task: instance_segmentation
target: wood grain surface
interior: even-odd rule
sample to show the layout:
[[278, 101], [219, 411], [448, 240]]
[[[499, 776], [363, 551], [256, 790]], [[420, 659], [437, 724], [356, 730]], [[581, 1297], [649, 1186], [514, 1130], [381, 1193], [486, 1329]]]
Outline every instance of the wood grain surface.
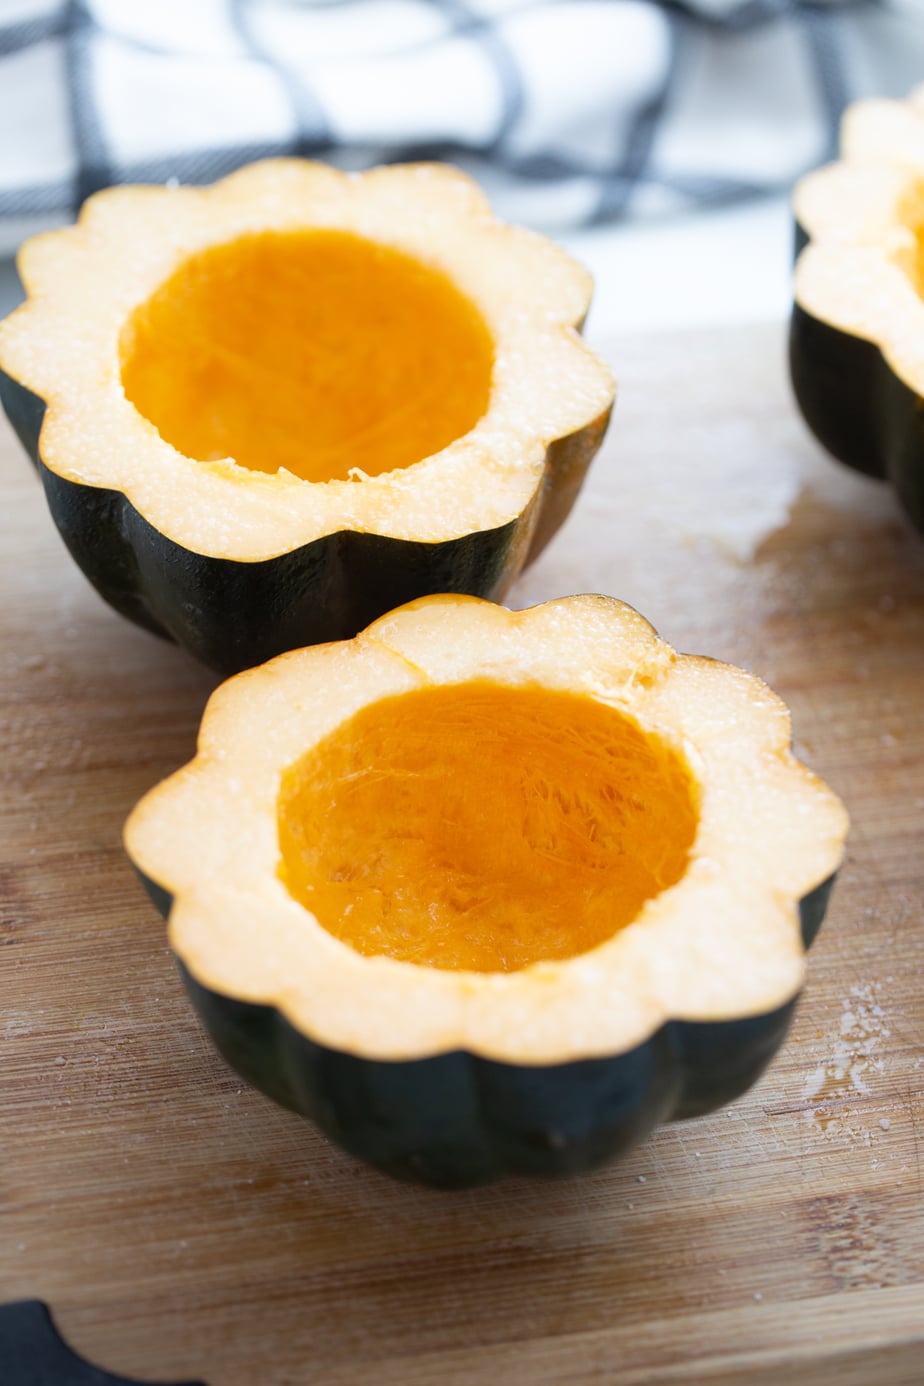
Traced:
[[798, 750], [843, 796], [854, 817], [848, 855], [790, 1042], [765, 1079], [730, 1111], [660, 1131], [620, 1166], [566, 1183], [510, 1182], [460, 1195], [403, 1187], [350, 1161], [299, 1119], [244, 1088], [211, 1051], [185, 1002], [162, 932], [120, 849], [120, 827], [134, 801], [192, 753], [197, 722], [214, 680], [181, 652], [127, 625], [99, 602], [70, 563], [45, 511], [40, 486], [5, 427], [0, 438], [1, 917], [0, 924], [0, 1299], [44, 1297], [73, 1346], [111, 1371], [161, 1380], [201, 1378], [211, 1386], [424, 1386], [459, 1383], [772, 1386], [909, 1386], [924, 1379], [924, 924], [924, 539], [910, 531], [885, 488], [845, 472], [823, 457], [797, 421], [784, 378], [781, 329], [770, 327], [607, 343], [622, 389], [609, 439], [571, 522], [511, 597], [515, 606], [581, 589], [615, 593], [636, 605], [680, 648], [733, 660], [765, 676], [792, 706]]

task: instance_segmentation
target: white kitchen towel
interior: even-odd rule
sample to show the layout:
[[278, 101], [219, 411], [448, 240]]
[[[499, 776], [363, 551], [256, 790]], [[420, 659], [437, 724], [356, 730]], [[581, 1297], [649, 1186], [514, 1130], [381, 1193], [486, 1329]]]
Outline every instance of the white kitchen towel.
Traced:
[[452, 160], [479, 177], [502, 216], [554, 230], [625, 217], [661, 215], [775, 190], [832, 153], [843, 104], [859, 94], [901, 95], [924, 78], [924, 0], [516, 0], [0, 0], [0, 252], [41, 226], [67, 220], [88, 194], [115, 181], [207, 182], [256, 157], [289, 153], [322, 157], [350, 169], [376, 162], [437, 157]]

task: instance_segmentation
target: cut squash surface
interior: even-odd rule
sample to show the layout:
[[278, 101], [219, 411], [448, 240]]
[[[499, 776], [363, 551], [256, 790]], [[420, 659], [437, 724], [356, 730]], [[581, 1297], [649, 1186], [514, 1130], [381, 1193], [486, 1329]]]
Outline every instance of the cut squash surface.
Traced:
[[423, 966], [489, 972], [515, 971], [538, 961], [570, 958], [602, 943], [635, 917], [645, 902], [676, 882], [684, 871], [697, 824], [695, 786], [682, 758], [656, 735], [643, 732], [625, 713], [573, 694], [537, 688], [515, 688], [483, 680], [425, 689], [376, 701], [334, 731], [283, 776], [278, 810], [283, 877], [289, 891], [327, 930], [363, 954], [391, 957]]
[[494, 343], [482, 316], [446, 275], [403, 253], [352, 234], [330, 230], [250, 235], [191, 256], [131, 317], [121, 335], [121, 376], [127, 399], [180, 454], [203, 461], [231, 458], [241, 467], [272, 474], [281, 468], [301, 479], [318, 482], [377, 474], [408, 466], [438, 452], [472, 429], [489, 405]]
[[676, 655], [633, 610], [610, 598], [568, 598], [516, 613], [470, 597], [425, 598], [383, 618], [354, 640], [291, 653], [223, 684], [209, 701], [196, 760], [142, 800], [126, 827], [126, 847], [143, 874], [172, 899], [171, 942], [190, 974], [216, 993], [278, 1008], [299, 1031], [332, 1047], [376, 1058], [411, 1058], [458, 1048], [509, 1062], [563, 1061], [632, 1049], [672, 1017], [714, 1021], [769, 1012], [794, 998], [805, 974], [799, 902], [837, 870], [847, 821], [837, 798], [791, 756], [787, 709], [758, 679], [714, 661]]
[[837, 459], [859, 471], [889, 481], [913, 523], [924, 532], [924, 87], [905, 100], [863, 100], [847, 108], [841, 126], [841, 159], [802, 178], [794, 192], [794, 210], [800, 238], [806, 242], [797, 259], [789, 345], [790, 372], [797, 402], [815, 436]]
[[924, 393], [924, 91], [922, 87], [906, 102], [883, 100], [860, 101], [849, 107], [842, 123], [840, 160], [803, 177], [793, 194], [795, 218], [809, 242], [798, 258], [795, 277], [795, 301], [807, 313], [837, 329], [874, 343], [900, 379], [919, 394]]
[[269, 559], [345, 529], [436, 543], [517, 521], [543, 489], [547, 448], [608, 414], [614, 391], [611, 374], [574, 331], [587, 312], [593, 285], [588, 274], [559, 248], [538, 235], [497, 223], [477, 187], [459, 172], [437, 165], [397, 165], [350, 176], [310, 161], [272, 160], [243, 169], [210, 188], [111, 188], [88, 201], [76, 226], [36, 237], [21, 250], [18, 263], [29, 297], [0, 327], [0, 368], [47, 403], [40, 445], [43, 463], [63, 479], [121, 491], [160, 534], [198, 554], [250, 562]]
[[82, 572], [116, 611], [183, 646], [224, 675], [260, 664], [284, 650], [352, 637], [379, 616], [420, 596], [450, 591], [497, 600], [548, 544], [569, 515], [608, 425], [616, 387], [609, 369], [580, 337], [593, 289], [588, 272], [545, 237], [498, 222], [475, 183], [449, 166], [395, 165], [350, 175], [307, 160], [285, 159], [252, 164], [209, 188], [114, 187], [86, 201], [76, 225], [31, 239], [17, 257], [28, 300], [0, 324], [0, 401], [41, 476], [52, 517]]
[[757, 678], [723, 664], [676, 654], [634, 610], [611, 598], [575, 596], [518, 612], [465, 596], [421, 599], [382, 618], [352, 640], [290, 653], [222, 684], [208, 703], [195, 760], [141, 800], [126, 826], [126, 847], [167, 924], [188, 993], [218, 1050], [244, 1079], [312, 1121], [346, 1150], [390, 1175], [443, 1187], [470, 1186], [511, 1174], [554, 1175], [592, 1168], [632, 1148], [660, 1121], [701, 1115], [734, 1100], [756, 1081], [785, 1038], [842, 853], [848, 820], [838, 798], [791, 755], [787, 709]]

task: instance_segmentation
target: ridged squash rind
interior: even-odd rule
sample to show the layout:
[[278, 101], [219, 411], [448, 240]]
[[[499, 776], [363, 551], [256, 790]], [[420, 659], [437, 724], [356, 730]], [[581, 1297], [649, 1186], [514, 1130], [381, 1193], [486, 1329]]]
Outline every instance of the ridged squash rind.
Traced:
[[849, 108], [843, 122], [841, 160], [801, 179], [794, 193], [797, 253], [794, 298], [789, 337], [789, 368], [795, 396], [804, 418], [822, 445], [838, 460], [856, 470], [889, 481], [915, 527], [924, 530], [924, 210], [924, 91], [921, 87], [906, 101], [862, 101]]
[[[203, 986], [180, 961], [179, 970], [189, 998], [213, 1044], [232, 1069], [266, 1096], [313, 1122], [331, 1140], [358, 1159], [397, 1179], [444, 1188], [470, 1187], [510, 1176], [554, 1176], [574, 1174], [607, 1164], [636, 1147], [661, 1123], [704, 1116], [737, 1100], [760, 1078], [786, 1039], [796, 1010], [797, 996], [768, 1013], [729, 1021], [701, 1022], [671, 1021], [625, 1054], [537, 1066], [503, 1063], [461, 1050], [405, 1061], [375, 1060], [328, 1047], [298, 1030], [276, 1007], [243, 1001]], [[820, 929], [834, 883], [834, 875], [799, 902], [803, 943], [808, 950]], [[142, 873], [142, 881], [164, 918], [168, 918], [173, 899]]]
[[[607, 427], [615, 390], [610, 372], [579, 338], [593, 286], [585, 270], [545, 238], [498, 223], [472, 181], [440, 165], [397, 166], [350, 176], [305, 160], [272, 160], [243, 169], [210, 188], [113, 188], [89, 199], [76, 226], [35, 237], [19, 254], [28, 300], [0, 325], [0, 400], [41, 475], [51, 512], [72, 555], [98, 592], [121, 614], [181, 644], [221, 673], [235, 672], [295, 646], [350, 637], [379, 615], [415, 597], [448, 590], [498, 599], [565, 521]], [[201, 463], [180, 455], [129, 403], [120, 382], [119, 339], [126, 320], [191, 253], [255, 232], [305, 230], [317, 225], [363, 235], [431, 263], [461, 288], [481, 312], [494, 338], [496, 357], [488, 411], [462, 439], [405, 469], [356, 481], [306, 482], [290, 475], [247, 472], [232, 461]]]
[[[382, 619], [349, 644], [293, 653], [222, 685], [205, 716], [197, 759], [141, 801], [126, 829], [126, 849], [165, 918], [186, 987], [216, 1047], [240, 1074], [275, 1100], [307, 1116], [350, 1153], [397, 1177], [455, 1188], [513, 1174], [562, 1174], [596, 1166], [632, 1148], [659, 1122], [701, 1115], [733, 1100], [756, 1081], [785, 1038], [803, 981], [804, 955], [819, 930], [843, 850], [848, 821], [836, 797], [790, 755], [786, 709], [757, 679], [716, 662], [675, 655], [633, 610], [609, 598], [569, 598], [515, 613], [468, 598], [447, 596], [420, 600]], [[316, 728], [318, 736], [379, 696], [473, 677], [570, 689], [622, 710], [683, 747], [703, 795], [702, 815], [685, 879], [646, 904], [630, 926], [590, 953], [506, 975], [444, 972], [355, 953], [280, 892], [272, 767]], [[246, 768], [255, 730], [283, 707], [290, 708], [294, 732], [273, 725], [280, 749], [262, 748], [260, 772]], [[236, 827], [208, 809], [230, 791]]]

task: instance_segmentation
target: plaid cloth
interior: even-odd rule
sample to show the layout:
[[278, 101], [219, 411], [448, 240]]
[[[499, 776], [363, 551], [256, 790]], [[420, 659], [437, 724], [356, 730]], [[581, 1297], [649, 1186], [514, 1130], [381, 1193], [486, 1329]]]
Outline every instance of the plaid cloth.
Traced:
[[784, 187], [806, 168], [832, 155], [841, 107], [858, 94], [902, 95], [924, 76], [924, 0], [497, 0], [0, 0], [0, 251], [37, 228], [68, 219], [86, 196], [111, 182], [207, 182], [257, 157], [283, 153], [320, 156], [348, 168], [412, 158], [448, 158], [479, 177], [502, 216], [559, 230], [627, 216], [650, 216], [729, 201]]

